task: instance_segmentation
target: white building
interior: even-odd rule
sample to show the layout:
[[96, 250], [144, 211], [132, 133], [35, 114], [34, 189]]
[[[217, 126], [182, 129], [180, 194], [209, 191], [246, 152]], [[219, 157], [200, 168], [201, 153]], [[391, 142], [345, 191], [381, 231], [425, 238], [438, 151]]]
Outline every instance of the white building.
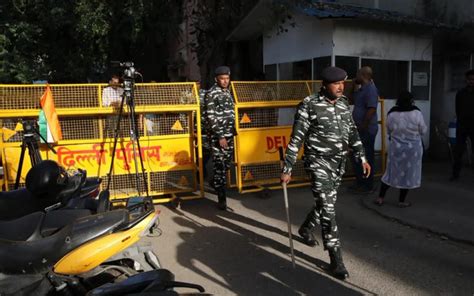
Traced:
[[[432, 76], [434, 33], [440, 30], [450, 30], [454, 27], [416, 15], [425, 14], [426, 7], [416, 6], [419, 1], [344, 1], [315, 1], [311, 4], [290, 6], [292, 19], [287, 19], [284, 24], [280, 23], [280, 19], [275, 17], [274, 0], [261, 0], [236, 28], [228, 39], [233, 41], [262, 38], [263, 48], [263, 66], [268, 80], [318, 79], [320, 71], [326, 66], [333, 65], [344, 68], [352, 78], [359, 67], [367, 65], [373, 67], [375, 83], [386, 103], [385, 113], [394, 105], [398, 94], [404, 90], [409, 90], [414, 94], [417, 106], [422, 110], [426, 123], [430, 126], [432, 102]], [[426, 147], [430, 142], [430, 135], [426, 134], [424, 141]], [[392, 2], [391, 11], [376, 8], [388, 8], [387, 2]]]

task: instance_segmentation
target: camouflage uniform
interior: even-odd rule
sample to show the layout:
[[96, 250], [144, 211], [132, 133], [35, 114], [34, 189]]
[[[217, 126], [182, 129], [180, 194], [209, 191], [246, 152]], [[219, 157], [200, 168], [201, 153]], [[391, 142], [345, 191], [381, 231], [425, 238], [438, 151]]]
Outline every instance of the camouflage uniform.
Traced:
[[209, 145], [208, 134], [207, 114], [206, 110], [205, 99], [207, 94], [207, 90], [203, 89], [199, 89], [199, 94], [200, 106], [201, 106], [200, 110], [201, 118], [201, 135], [203, 152], [205, 149], [206, 151], [210, 149]]
[[[209, 89], [205, 98], [205, 102], [207, 117], [207, 128], [209, 136], [209, 141], [211, 149], [212, 158], [214, 165], [214, 173], [213, 184], [214, 188], [224, 188], [226, 185], [226, 173], [229, 169], [234, 151], [234, 143], [233, 138], [235, 134], [235, 118], [234, 101], [229, 89], [223, 89], [216, 84]], [[226, 138], [229, 149], [224, 149], [219, 145], [219, 139]]]
[[287, 150], [283, 173], [291, 174], [292, 168], [296, 161], [300, 147], [304, 142], [304, 160], [305, 168], [311, 177], [312, 190], [315, 200], [315, 205], [307, 217], [314, 223], [321, 224], [324, 248], [328, 250], [340, 247], [338, 232], [335, 217], [335, 206], [338, 187], [345, 170], [346, 156], [350, 146], [358, 157], [365, 160], [364, 151], [346, 99], [342, 97], [337, 100], [333, 106], [323, 94], [319, 93], [305, 98], [298, 107], [291, 137]]

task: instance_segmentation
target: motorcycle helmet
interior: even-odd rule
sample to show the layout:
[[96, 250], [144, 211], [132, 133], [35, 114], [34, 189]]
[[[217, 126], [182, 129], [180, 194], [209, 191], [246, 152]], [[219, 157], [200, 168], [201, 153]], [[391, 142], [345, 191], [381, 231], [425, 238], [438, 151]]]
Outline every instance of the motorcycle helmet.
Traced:
[[55, 161], [49, 160], [45, 160], [40, 162], [31, 168], [26, 177], [26, 188], [32, 193], [36, 195], [52, 194], [57, 192], [66, 185], [68, 176], [64, 168], [58, 165]]

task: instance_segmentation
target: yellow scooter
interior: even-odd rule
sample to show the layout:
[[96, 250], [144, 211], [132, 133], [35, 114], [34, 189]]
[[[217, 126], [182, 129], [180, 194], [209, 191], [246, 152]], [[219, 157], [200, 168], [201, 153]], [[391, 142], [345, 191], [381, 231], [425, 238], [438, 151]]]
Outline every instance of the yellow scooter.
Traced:
[[100, 207], [95, 215], [86, 209], [68, 209], [33, 213], [18, 219], [7, 221], [0, 221], [0, 295], [84, 295], [89, 291], [104, 284], [120, 281], [141, 272], [160, 268], [158, 258], [148, 246], [136, 246], [141, 237], [153, 231], [157, 223], [158, 215], [150, 198], [139, 197], [109, 202], [109, 192], [105, 191], [100, 194], [99, 201]]

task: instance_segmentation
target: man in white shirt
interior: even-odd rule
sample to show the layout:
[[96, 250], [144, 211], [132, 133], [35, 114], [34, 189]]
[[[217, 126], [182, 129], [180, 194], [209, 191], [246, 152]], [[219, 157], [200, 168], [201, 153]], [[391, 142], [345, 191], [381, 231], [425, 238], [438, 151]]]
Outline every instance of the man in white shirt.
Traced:
[[[122, 96], [124, 91], [120, 83], [120, 77], [116, 74], [112, 75], [108, 86], [103, 89], [102, 94], [102, 103], [103, 107], [112, 107], [116, 109], [120, 107]], [[105, 126], [104, 135], [108, 138], [113, 138], [115, 129], [117, 124], [118, 116], [114, 114], [115, 115], [110, 115], [105, 117]]]
[[112, 75], [112, 76], [109, 82], [109, 85], [103, 89], [102, 96], [102, 105], [105, 107], [119, 107], [121, 102], [122, 96], [124, 91], [120, 83], [120, 77], [117, 75]]

